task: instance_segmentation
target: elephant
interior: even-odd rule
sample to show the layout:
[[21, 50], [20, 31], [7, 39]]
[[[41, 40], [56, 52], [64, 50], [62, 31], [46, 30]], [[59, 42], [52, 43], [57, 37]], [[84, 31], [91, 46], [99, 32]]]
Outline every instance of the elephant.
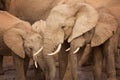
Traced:
[[13, 62], [14, 62], [17, 74], [17, 80], [26, 80], [26, 74], [29, 63], [30, 58], [33, 58], [33, 55], [40, 52], [39, 50], [40, 50], [43, 44], [43, 40], [42, 36], [33, 30], [29, 22], [24, 21], [17, 18], [9, 13], [5, 11], [0, 11], [0, 18], [3, 20], [0, 20], [0, 53], [1, 51], [0, 56], [0, 73], [3, 73], [3, 70], [1, 66], [2, 66], [3, 56], [6, 55], [12, 55], [13, 57]]
[[[100, 48], [95, 46], [100, 46], [101, 47], [104, 42], [105, 42], [106, 45], [110, 45], [114, 42], [111, 42], [113, 38], [111, 38], [114, 32], [116, 32], [119, 17], [116, 17], [120, 15], [116, 15], [118, 14], [113, 11], [118, 10], [116, 7], [114, 10], [110, 9], [112, 6], [110, 8], [105, 6], [102, 8], [106, 8], [105, 11], [105, 13], [103, 14], [98, 10], [92, 6], [84, 2], [81, 2], [77, 0], [73, 2], [70, 0], [67, 1], [65, 0], [65, 3], [64, 1], [53, 8], [52, 9], [46, 20], [46, 25], [47, 27], [44, 34], [44, 41], [43, 56], [45, 57], [47, 66], [53, 71], [53, 76], [55, 73], [55, 68], [54, 61], [51, 55], [53, 55], [59, 52], [60, 51], [59, 55], [60, 71], [60, 80], [67, 80], [63, 78], [64, 76], [67, 65], [68, 54], [65, 54], [69, 52], [64, 52], [64, 50], [70, 45], [66, 42], [71, 43], [72, 40], [76, 39], [80, 36], [81, 36], [85, 33], [93, 29], [94, 28], [98, 30], [96, 30], [99, 34], [99, 29], [95, 27], [99, 25], [101, 26], [104, 23], [99, 22], [99, 20], [107, 20], [105, 24], [110, 26], [112, 25], [113, 26], [110, 30], [112, 31], [107, 31], [111, 33], [105, 33], [107, 34], [105, 38], [102, 42], [100, 41], [99, 45], [94, 46], [92, 46], [96, 48], [93, 50], [96, 56], [97, 55], [102, 61], [102, 54], [97, 53], [98, 51], [101, 52], [103, 48]], [[109, 67], [108, 74], [108, 79], [112, 80], [116, 80], [115, 68], [114, 61], [113, 53], [110, 50], [111, 47], [114, 47], [112, 46], [108, 46], [105, 51], [109, 51], [111, 52], [106, 54], [107, 62], [112, 67]], [[76, 80], [78, 79], [76, 75], [77, 75], [76, 70], [72, 75], [72, 80]], [[99, 80], [100, 77], [99, 77], [101, 73], [99, 73], [98, 74], [99, 70], [96, 70], [97, 72], [95, 72], [97, 77], [94, 79], [98, 79]], [[68, 6], [66, 5], [71, 6], [69, 5], [73, 6], [69, 8], [72, 10], [68, 10], [67, 8], [64, 8]], [[101, 63], [99, 61], [99, 64], [95, 64], [95, 67], [97, 69], [96, 67], [97, 67], [96, 65], [100, 65], [99, 67], [101, 66]], [[107, 18], [105, 19], [104, 18], [104, 17], [101, 18], [101, 15], [103, 15]], [[90, 42], [96, 44], [93, 40], [89, 39], [93, 42]], [[77, 9], [75, 11], [71, 11], [75, 9], [73, 8]], [[87, 46], [88, 50], [89, 48], [89, 44]], [[107, 54], [112, 54], [109, 56], [107, 56]], [[111, 71], [115, 71], [113, 73], [109, 72]], [[63, 44], [67, 44], [67, 46], [66, 46]], [[115, 25], [113, 24], [110, 23], [115, 23]], [[93, 39], [95, 40], [95, 37], [93, 36], [94, 37]], [[106, 43], [105, 41], [109, 40]], [[83, 37], [83, 41], [85, 41], [84, 39]], [[61, 46], [63, 46], [62, 48], [61, 50]], [[99, 60], [95, 60], [96, 62]], [[110, 21], [111, 19], [113, 22]], [[105, 29], [109, 30], [108, 28]], [[73, 52], [74, 51], [70, 52], [73, 53]], [[95, 58], [93, 59], [98, 59], [96, 58]], [[109, 62], [112, 61], [112, 63]], [[53, 50], [56, 49], [55, 51]], [[109, 58], [112, 57], [111, 59]], [[109, 19], [110, 16], [110, 20]], [[115, 20], [114, 18], [115, 16]], [[56, 48], [57, 46], [57, 50]], [[74, 69], [76, 69], [75, 67]], [[70, 1], [72, 2], [69, 2]], [[61, 53], [62, 52], [64, 53]], [[48, 55], [50, 56], [47, 56]]]
[[[108, 80], [117, 80], [116, 78], [115, 63], [114, 59], [114, 55], [117, 51], [116, 50], [118, 43], [117, 45], [118, 38], [117, 40], [118, 36], [118, 33], [116, 33], [118, 26], [118, 24], [116, 20], [111, 14], [106, 11], [108, 10], [102, 9], [97, 10], [99, 11], [99, 20], [96, 25], [96, 27], [80, 36], [72, 40], [70, 44], [69, 58], [68, 63], [72, 70], [71, 74], [72, 72], [73, 74], [71, 75], [75, 75], [73, 76], [73, 80], [78, 80], [77, 75], [76, 77], [77, 73], [77, 66], [79, 65], [83, 65], [86, 61], [90, 54], [91, 52], [94, 56], [94, 65], [93, 69], [94, 77], [95, 80], [101, 80], [102, 78], [101, 79], [103, 64], [103, 54], [106, 60], [107, 68], [106, 66], [107, 72], [107, 74]], [[83, 52], [79, 52], [78, 55], [74, 53], [78, 53], [76, 52], [83, 47], [85, 46], [85, 50], [84, 48]], [[81, 53], [83, 54], [81, 58], [78, 61], [77, 56]], [[77, 20], [75, 24], [76, 26], [77, 22]], [[73, 29], [74, 31], [74, 28]]]
[[[67, 32], [67, 31], [70, 27], [71, 30], [73, 25], [75, 21], [75, 19], [76, 19], [74, 15], [78, 12], [79, 9], [83, 9], [81, 8], [84, 7], [85, 11], [83, 10], [86, 16], [88, 13], [88, 17], [89, 15], [91, 20], [92, 18], [91, 22], [94, 22], [91, 24], [90, 25], [92, 29], [92, 26], [95, 26], [98, 19], [98, 15], [96, 10], [89, 5], [84, 3], [76, 4], [77, 3], [72, 4], [68, 2], [69, 3], [61, 3], [56, 6], [51, 10], [50, 14], [46, 20], [46, 24], [45, 22], [43, 22], [44, 26], [46, 26], [44, 31], [43, 29], [44, 39], [44, 45], [43, 52], [44, 62], [43, 64], [45, 65], [45, 69], [44, 70], [48, 71], [46, 76], [47, 80], [54, 80], [55, 78], [55, 70], [56, 72], [55, 63], [53, 58], [54, 57], [50, 55], [56, 54], [60, 49], [61, 47], [62, 46], [58, 44], [60, 43], [62, 44], [64, 39], [64, 35], [69, 36], [67, 33], [69, 33], [70, 31]], [[58, 45], [59, 45], [55, 52], [52, 53], [51, 51], [53, 51], [57, 44]], [[36, 25], [38, 25], [38, 26], [42, 24], [42, 21], [40, 21], [37, 23], [36, 21]], [[60, 31], [55, 31], [57, 29], [56, 25], [57, 26], [59, 26]], [[51, 40], [54, 39], [55, 39], [55, 41], [61, 40], [61, 41], [54, 43], [54, 40]], [[52, 32], [54, 30], [55, 32], [56, 34], [53, 35], [53, 32]], [[62, 36], [57, 34], [61, 34], [63, 35], [62, 39], [61, 37]], [[93, 15], [94, 13], [94, 17], [91, 17], [90, 15]], [[66, 29], [66, 32], [65, 34], [63, 33]], [[60, 77], [60, 80], [62, 80], [62, 77]], [[84, 18], [83, 16], [83, 19], [87, 17], [85, 16]], [[55, 37], [54, 38], [50, 37], [53, 36]], [[89, 11], [91, 10], [91, 12], [87, 12]], [[38, 31], [39, 33], [39, 29], [37, 29]], [[56, 23], [53, 22], [56, 21]], [[67, 28], [65, 27], [66, 25], [67, 27]], [[54, 25], [54, 28], [51, 27], [53, 27]], [[54, 29], [53, 30], [52, 30], [50, 29]], [[62, 29], [61, 27], [62, 25]], [[41, 30], [40, 32], [42, 32]], [[61, 76], [63, 76], [62, 74]], [[50, 54], [51, 53], [53, 54]]]
[[[28, 21], [32, 24], [33, 23], [37, 20], [41, 19], [46, 20], [52, 8], [59, 3], [60, 4], [65, 2], [74, 3], [77, 1], [77, 3], [79, 3], [83, 0], [62, 0], [64, 1], [60, 0], [56, 0], [52, 1], [48, 0], [44, 1], [44, 2], [40, 0], [37, 0], [35, 3], [35, 0], [29, 0], [29, 3], [27, 0], [27, 2], [23, 0], [24, 1], [20, 0], [12, 0], [10, 6], [9, 10], [7, 11], [14, 15], [20, 18], [21, 19]], [[114, 15], [118, 22], [120, 21], [119, 14], [118, 15], [119, 11], [119, 7], [116, 6], [119, 6], [120, 1], [118, 0], [105, 0], [107, 1], [102, 0], [98, 1], [99, 0], [84, 0], [86, 1], [82, 1], [92, 6], [96, 9], [96, 8], [103, 7], [103, 6], [109, 10], [112, 15]], [[67, 46], [63, 44], [62, 46], [63, 46], [61, 50], [62, 53], [63, 51], [63, 53], [59, 54], [59, 59], [60, 59], [59, 61], [61, 65], [60, 66], [60, 78], [61, 80], [65, 72], [67, 61], [68, 54], [64, 54], [69, 52], [64, 52], [65, 49], [66, 48], [68, 48], [68, 44]], [[60, 35], [60, 31], [59, 33], [57, 32], [56, 35], [57, 37], [55, 38], [54, 38], [55, 36], [51, 37], [52, 41], [56, 41], [53, 45], [51, 42], [51, 46], [58, 45], [60, 41], [61, 40], [63, 41], [61, 42], [66, 42], [68, 41], [64, 40], [64, 37], [69, 36], [69, 35], [64, 36], [62, 33], [66, 32], [65, 31], [61, 32], [61, 34], [62, 38], [60, 40], [60, 36], [58, 36], [57, 33]], [[54, 34], [51, 34], [56, 31], [51, 27], [50, 30], [48, 28], [48, 33], [45, 33], [46, 35], [50, 33], [51, 33], [48, 37]], [[66, 30], [66, 27], [64, 28], [64, 26], [60, 26], [62, 27], [58, 29], [58, 31], [62, 28], [63, 28]], [[49, 3], [54, 4], [49, 6], [49, 4]], [[69, 34], [69, 29], [67, 32], [68, 32]], [[55, 28], [55, 27], [56, 26], [52, 27]], [[49, 42], [50, 41], [46, 42], [49, 43]], [[52, 52], [52, 51], [53, 50], [49, 51]], [[48, 6], [46, 6], [47, 4]], [[39, 5], [39, 9], [38, 7]], [[55, 20], [54, 22], [56, 22]], [[64, 29], [60, 30], [62, 31], [62, 30]], [[57, 31], [57, 28], [56, 30]]]
[[41, 0], [27, 0], [29, 1], [21, 0], [11, 0], [10, 6], [8, 10], [6, 10], [15, 16], [23, 20], [25, 20], [31, 23], [32, 24], [36, 21], [40, 20], [41, 19], [45, 20], [48, 15], [50, 11], [55, 5], [61, 1], [62, 0], [43, 0], [45, 1]]

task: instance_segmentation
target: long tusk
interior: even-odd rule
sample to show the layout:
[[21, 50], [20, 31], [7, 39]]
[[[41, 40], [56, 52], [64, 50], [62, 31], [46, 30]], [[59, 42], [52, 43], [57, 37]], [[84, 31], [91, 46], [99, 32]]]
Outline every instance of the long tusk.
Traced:
[[62, 46], [60, 43], [59, 45], [55, 52], [54, 52], [50, 54], [47, 55], [53, 55], [57, 54], [60, 50]]
[[78, 52], [80, 48], [77, 48], [74, 52], [73, 54], [77, 53]]
[[64, 51], [69, 51], [71, 49], [69, 48]]
[[43, 47], [42, 47], [32, 56], [35, 56], [43, 50]]

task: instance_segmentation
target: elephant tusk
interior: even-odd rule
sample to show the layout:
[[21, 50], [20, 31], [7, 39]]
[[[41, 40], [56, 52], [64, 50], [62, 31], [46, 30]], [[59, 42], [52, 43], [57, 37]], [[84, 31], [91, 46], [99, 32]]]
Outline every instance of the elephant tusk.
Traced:
[[64, 51], [69, 51], [71, 49], [69, 48]]
[[37, 54], [40, 53], [43, 49], [43, 47], [41, 47], [33, 56], [39, 55]]
[[79, 50], [81, 48], [77, 48], [73, 53], [74, 54], [76, 54]]
[[43, 47], [42, 47], [34, 54], [33, 55], [33, 59], [35, 62], [34, 63], [36, 68], [38, 68], [37, 61], [36, 60], [38, 53], [40, 53], [43, 49]]
[[50, 54], [47, 55], [53, 55], [57, 54], [60, 50], [62, 46], [60, 43], [59, 45], [55, 52], [54, 52]]
[[37, 62], [35, 61], [34, 63], [36, 68], [38, 68]]

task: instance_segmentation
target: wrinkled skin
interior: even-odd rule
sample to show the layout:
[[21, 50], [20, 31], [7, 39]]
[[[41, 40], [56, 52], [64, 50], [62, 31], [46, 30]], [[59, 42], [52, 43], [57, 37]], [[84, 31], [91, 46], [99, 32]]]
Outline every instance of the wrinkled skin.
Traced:
[[[46, 11], [48, 8], [46, 8], [47, 6], [45, 7], [43, 6], [40, 7], [40, 3], [39, 3], [39, 8], [43, 8], [41, 10], [37, 10], [38, 8], [37, 7], [35, 11], [33, 11], [33, 9], [32, 8], [30, 8], [31, 6], [29, 7], [30, 10], [28, 10], [28, 13], [27, 10], [23, 10], [26, 9], [26, 6], [29, 6], [25, 4], [25, 6], [22, 6], [22, 7], [24, 7], [24, 8], [22, 8], [21, 7], [19, 8], [19, 7], [17, 7], [17, 6], [21, 6], [20, 2], [18, 2], [18, 4], [17, 4], [17, 1], [19, 1], [19, 0], [16, 1], [17, 6], [14, 5], [13, 4], [15, 3], [15, 2], [12, 2], [13, 3], [12, 5], [13, 5], [13, 7], [11, 7], [10, 12], [20, 18], [26, 20], [32, 23], [36, 20], [38, 20], [38, 18], [34, 17], [34, 13], [35, 13], [35, 16], [37, 15], [37, 12], [35, 12], [35, 11], [42, 11], [40, 12], [41, 14], [39, 14], [40, 17], [39, 17], [39, 19], [46, 19], [47, 16], [46, 15], [48, 15], [50, 9], [48, 10], [48, 13], [45, 13], [45, 15], [44, 16], [42, 14], [44, 14], [44, 11]], [[100, 0], [99, 2], [98, 0], [85, 0], [85, 2], [93, 6], [93, 7], [95, 7], [95, 8], [103, 7], [105, 5], [106, 8], [110, 10], [110, 13], [112, 13], [117, 18], [118, 22], [120, 22], [120, 18], [119, 17], [120, 17], [120, 15], [118, 14], [120, 10], [119, 10], [119, 4], [120, 3], [119, 0], [106, 0], [105, 2], [104, 0]], [[52, 33], [49, 35], [51, 37], [51, 40], [49, 41], [49, 40], [47, 41], [47, 39], [46, 40], [47, 43], [46, 43], [46, 45], [49, 44], [50, 41], [51, 41], [51, 46], [49, 45], [50, 47], [49, 48], [53, 48], [54, 46], [59, 44], [59, 42], [63, 42], [64, 41], [64, 38], [63, 37], [67, 37], [65, 35], [63, 35], [63, 33], [60, 34], [60, 33], [56, 34], [55, 36], [53, 36], [55, 32], [56, 33], [55, 31], [58, 31], [61, 30], [61, 28], [59, 28], [55, 30], [51, 28], [52, 29], [51, 32], [48, 31], [48, 33], [46, 33], [46, 36], [47, 34]], [[64, 53], [59, 55], [59, 58], [62, 59], [60, 60], [60, 64], [62, 64], [62, 65], [60, 65], [60, 72], [63, 74], [60, 74], [60, 80], [61, 80], [64, 74], [66, 68], [64, 66], [66, 66], [67, 62], [65, 61], [67, 59], [67, 56], [66, 56], [67, 54], [65, 54]], [[28, 14], [31, 14], [31, 12], [34, 12], [33, 15], [32, 15], [33, 17], [29, 17], [29, 15]], [[46, 3], [47, 2], [47, 0], [45, 1], [44, 2]], [[21, 3], [23, 2], [25, 3], [24, 1], [21, 1]], [[43, 5], [47, 5], [42, 3]], [[17, 13], [21, 13], [21, 14], [17, 14]], [[52, 41], [54, 41], [54, 43], [52, 43]], [[16, 9], [18, 12], [16, 12]], [[25, 16], [28, 16], [28, 17], [25, 17]], [[22, 5], [24, 5], [23, 3]], [[34, 5], [32, 5], [33, 7]], [[37, 6], [36, 4], [35, 6]], [[23, 14], [22, 12], [24, 12]], [[67, 29], [65, 28], [65, 30]], [[58, 35], [60, 35], [59, 37]], [[62, 41], [61, 39], [63, 39]], [[64, 2], [64, 0], [63, 1]], [[31, 5], [31, 3], [30, 4]], [[53, 27], [53, 28], [55, 28]], [[70, 36], [68, 35], [68, 36]], [[57, 38], [59, 38], [57, 39]], [[118, 60], [118, 61], [120, 61]], [[61, 69], [62, 68], [62, 70]], [[62, 77], [61, 76], [62, 75]], [[14, 0], [13, 0], [14, 1]], [[69, 0], [70, 1], [70, 0]], [[28, 2], [27, 2], [28, 3]], [[38, 3], [38, 2], [37, 2]], [[57, 3], [57, 2], [56, 2]], [[19, 5], [20, 4], [20, 5]], [[52, 8], [52, 7], [51, 7]], [[20, 8], [21, 8], [21, 9]], [[22, 15], [22, 16], [21, 16]], [[31, 16], [31, 15], [30, 15]], [[38, 17], [38, 16], [37, 16]], [[54, 31], [53, 31], [54, 30]], [[64, 31], [63, 32], [64, 32]], [[66, 31], [65, 32], [66, 32]], [[69, 32], [69, 31], [68, 31]], [[53, 33], [53, 34], [52, 34]], [[62, 35], [61, 35], [62, 34]], [[51, 36], [52, 36], [52, 37]], [[61, 37], [61, 38], [60, 38]], [[63, 54], [64, 54], [64, 55]]]
[[[63, 42], [64, 41], [64, 37], [67, 37], [63, 34], [67, 33], [64, 29], [67, 27], [59, 26], [55, 26], [56, 24], [55, 25], [51, 26], [52, 25], [48, 23], [53, 23], [47, 19], [48, 20], [47, 23], [48, 24], [50, 25], [47, 25], [49, 29], [46, 29], [49, 31], [46, 31], [45, 36], [44, 43], [45, 41], [44, 46], [45, 48], [43, 49], [43, 53], [49, 53], [53, 51], [54, 50], [53, 47]], [[111, 50], [113, 47], [114, 46], [110, 46], [106, 48], [106, 51], [110, 53], [105, 54], [107, 55], [111, 55], [109, 56], [105, 56], [107, 57], [106, 60], [107, 58], [107, 63], [109, 63], [110, 67], [108, 69], [108, 79], [111, 80], [116, 80], [115, 70], [114, 55]], [[116, 0], [116, 2], [112, 1], [114, 2], [110, 1], [112, 2], [109, 1], [104, 4], [108, 4], [105, 6], [109, 11], [111, 15], [112, 14], [119, 22], [119, 18], [120, 16], [119, 16], [117, 11], [119, 11], [119, 7], [116, 7], [120, 5], [116, 5], [119, 1]], [[95, 64], [95, 65], [96, 71], [99, 71], [97, 72], [95, 72], [95, 73], [97, 77], [94, 79], [99, 80], [100, 80], [101, 71], [102, 62], [101, 64], [102, 56], [101, 58], [102, 55], [101, 50], [98, 48], [97, 47], [94, 51], [95, 55], [96, 55], [98, 56], [96, 57], [100, 57], [100, 62], [98, 62], [98, 63], [98, 64]], [[65, 67], [67, 63], [68, 62], [62, 60], [68, 57], [65, 56], [64, 58], [62, 55], [61, 53], [59, 56], [61, 59], [60, 62], [60, 69], [62, 66], [63, 70], [59, 70], [63, 72], [60, 74], [60, 80], [62, 80], [66, 69]], [[111, 40], [109, 41], [105, 44], [110, 45], [112, 44]], [[71, 79], [73, 80], [77, 80], [77, 78], [75, 78], [75, 76]], [[95, 5], [95, 8], [99, 8], [99, 6], [98, 6], [96, 7]], [[97, 58], [95, 58], [95, 60], [96, 61], [98, 61]], [[99, 65], [99, 66], [100, 67], [96, 68], [97, 66], [96, 65]], [[113, 73], [109, 72], [112, 70], [113, 70]], [[59, 21], [58, 20], [58, 24], [60, 24], [61, 24], [61, 22], [59, 23]], [[115, 9], [111, 9], [111, 7], [113, 8]], [[112, 60], [112, 64], [110, 63]], [[101, 8], [102, 6], [102, 5], [100, 6]], [[57, 21], [55, 18], [56, 22], [57, 22]], [[62, 58], [61, 58], [60, 56], [62, 56]], [[71, 62], [73, 60], [72, 58]], [[64, 69], [63, 67], [64, 65]], [[99, 70], [97, 69], [101, 69]], [[49, 19], [49, 16], [48, 17]], [[96, 63], [97, 63], [97, 62], [95, 62]], [[97, 79], [98, 78], [100, 79]], [[98, 52], [98, 54], [97, 53]]]
[[[0, 45], [1, 43], [0, 48], [0, 65], [2, 66], [3, 57], [5, 55], [12, 55], [13, 57], [13, 62], [14, 62], [17, 74], [17, 80], [26, 80], [26, 74], [30, 58], [35, 53], [41, 48], [42, 44], [42, 37], [36, 32], [32, 30], [34, 29], [32, 29], [30, 24], [27, 22], [21, 20], [13, 16], [6, 12], [2, 11], [0, 11], [0, 18], [2, 18], [2, 20], [0, 20]], [[0, 68], [0, 73], [3, 73], [2, 67], [1, 68], [0, 66], [1, 70]]]

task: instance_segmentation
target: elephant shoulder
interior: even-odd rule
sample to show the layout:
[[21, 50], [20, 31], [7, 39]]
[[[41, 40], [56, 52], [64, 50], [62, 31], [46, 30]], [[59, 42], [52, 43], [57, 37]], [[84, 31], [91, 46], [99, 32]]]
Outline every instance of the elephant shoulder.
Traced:
[[[30, 25], [28, 22], [21, 20], [18, 18], [5, 11], [0, 11], [0, 20], [1, 18], [0, 23], [0, 29], [4, 30], [2, 31], [6, 30], [11, 29], [9, 28], [15, 27], [19, 24], [20, 25], [21, 24], [20, 28], [21, 27], [21, 28], [26, 26], [21, 26], [23, 25], [29, 26], [27, 25], [31, 26]], [[19, 26], [18, 25], [18, 27], [19, 27]]]

